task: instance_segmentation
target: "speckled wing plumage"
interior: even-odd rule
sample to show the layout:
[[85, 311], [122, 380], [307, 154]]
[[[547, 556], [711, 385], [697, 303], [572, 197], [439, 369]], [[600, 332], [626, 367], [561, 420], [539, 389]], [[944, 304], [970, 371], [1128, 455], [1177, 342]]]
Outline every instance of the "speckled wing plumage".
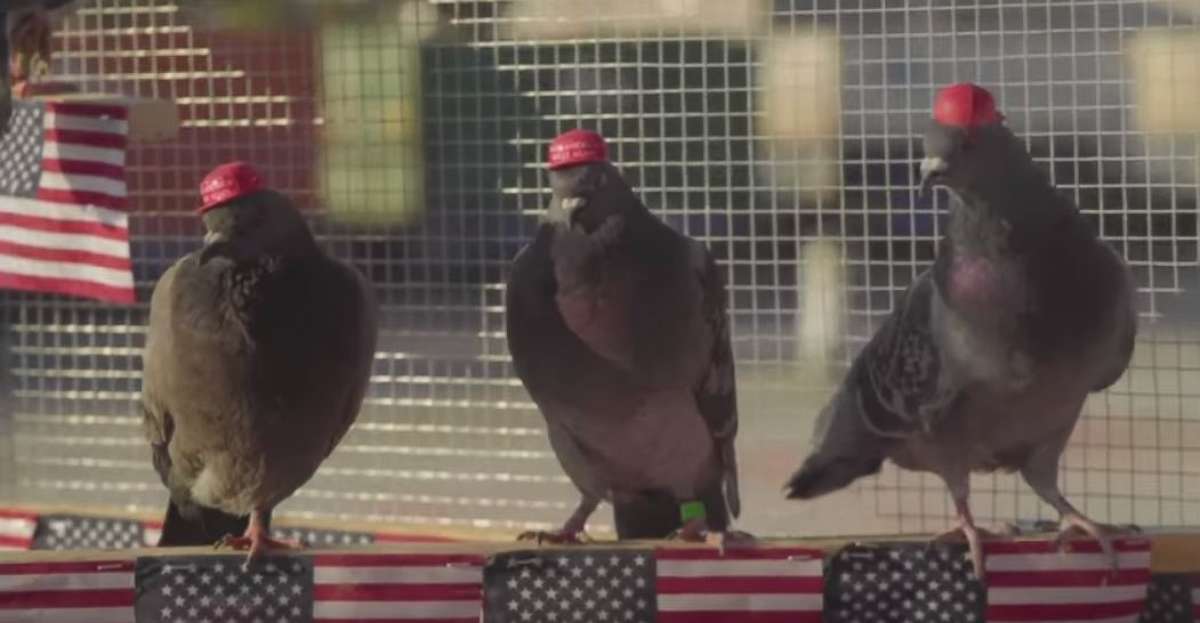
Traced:
[[858, 391], [862, 417], [871, 431], [884, 437], [905, 437], [918, 432], [929, 432], [953, 402], [959, 391], [954, 382], [952, 371], [946, 362], [934, 330], [942, 303], [931, 271], [926, 271], [910, 286], [893, 311], [860, 354], [861, 367]]
[[152, 298], [149, 333], [144, 358], [143, 409], [146, 435], [151, 444], [155, 467], [182, 511], [199, 506], [238, 516], [276, 505], [309, 479], [354, 421], [366, 391], [376, 338], [375, 306], [368, 286], [353, 268], [320, 254], [288, 263], [234, 270], [228, 261], [217, 260], [201, 265], [195, 253], [180, 260], [161, 277]]
[[695, 393], [697, 405], [707, 424], [716, 444], [724, 475], [724, 493], [730, 514], [736, 518], [740, 513], [740, 498], [735, 447], [735, 439], [738, 429], [738, 417], [735, 366], [727, 308], [727, 298], [723, 279], [718, 265], [709, 251], [700, 242], [692, 241], [694, 251], [703, 258], [701, 270], [696, 273], [703, 293], [701, 311], [704, 322], [712, 339], [712, 349], [708, 368]]

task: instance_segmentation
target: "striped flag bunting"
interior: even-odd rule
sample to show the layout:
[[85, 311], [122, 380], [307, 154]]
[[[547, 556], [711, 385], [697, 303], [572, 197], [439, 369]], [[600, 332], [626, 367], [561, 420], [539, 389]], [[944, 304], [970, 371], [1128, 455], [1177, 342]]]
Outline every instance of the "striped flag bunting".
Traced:
[[728, 550], [722, 555], [714, 549], [590, 549], [510, 552], [493, 556], [484, 572], [485, 597], [484, 616], [485, 623], [569, 623], [577, 621], [636, 623], [710, 623], [732, 621], [751, 623], [820, 622], [822, 607], [822, 552], [809, 549], [783, 548]]
[[71, 561], [65, 562], [0, 563], [0, 621], [7, 623], [132, 623], [134, 619], [134, 562], [113, 560], [88, 562]]
[[723, 553], [713, 549], [672, 548], [655, 550], [658, 623], [715, 623], [729, 621], [744, 621], [748, 623], [820, 623], [823, 607], [823, 551], [795, 548], [728, 549]]
[[975, 580], [964, 545], [905, 543], [847, 546], [826, 560], [820, 550], [790, 547], [731, 548], [723, 554], [708, 548], [553, 548], [504, 552], [489, 557], [471, 553], [302, 552], [297, 555], [264, 558], [245, 570], [243, 554], [152, 556], [129, 560], [22, 562], [0, 562], [0, 622], [45, 621], [51, 623], [351, 623], [478, 623], [732, 623], [903, 622], [930, 623], [1005, 622], [1196, 623], [1200, 620], [1200, 586], [1195, 575], [1149, 575], [1149, 541], [1128, 538], [1118, 542], [1120, 569], [1113, 574], [1094, 542], [1078, 541], [1061, 553], [1046, 541], [987, 543], [987, 586]]
[[0, 288], [64, 294], [112, 302], [131, 303], [135, 301], [129, 240], [125, 172], [127, 130], [127, 108], [116, 105], [15, 101], [9, 131], [0, 138]]
[[988, 542], [985, 546], [988, 592], [986, 617], [989, 622], [1004, 623], [1092, 621], [1098, 623], [1134, 623], [1143, 609], [1150, 579], [1150, 541], [1145, 539], [1119, 539], [1114, 544], [1118, 557], [1118, 571], [1112, 572], [1110, 560], [1101, 551], [1098, 543], [1091, 540], [1071, 541], [1062, 553], [1049, 541]]
[[425, 623], [478, 623], [482, 612], [482, 570], [485, 560], [483, 556], [460, 554], [340, 554], [314, 556], [313, 622], [318, 623], [383, 622], [410, 620]]
[[27, 550], [31, 548], [38, 525], [38, 517], [36, 513], [32, 513], [12, 510], [0, 510], [0, 550]]

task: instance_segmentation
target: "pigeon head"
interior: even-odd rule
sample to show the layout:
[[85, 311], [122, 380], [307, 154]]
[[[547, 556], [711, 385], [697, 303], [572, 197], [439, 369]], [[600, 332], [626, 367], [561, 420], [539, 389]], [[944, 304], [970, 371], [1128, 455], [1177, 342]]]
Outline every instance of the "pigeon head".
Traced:
[[968, 187], [983, 177], [996, 174], [999, 161], [1008, 156], [1012, 135], [1003, 124], [1004, 116], [997, 110], [993, 96], [986, 90], [972, 83], [959, 83], [944, 88], [937, 95], [933, 111], [933, 119], [924, 137], [925, 157], [920, 166], [922, 193], [938, 184], [958, 190]]
[[250, 165], [243, 163], [232, 163], [219, 167], [207, 176], [201, 186], [204, 203], [197, 211], [203, 219], [206, 230], [200, 261], [204, 263], [216, 257], [224, 257], [236, 263], [251, 261], [264, 257], [293, 257], [307, 254], [316, 250], [316, 243], [303, 218], [287, 197], [265, 187], [259, 174]]
[[600, 134], [588, 130], [576, 129], [562, 134], [554, 139], [548, 151], [549, 182], [554, 196], [543, 220], [561, 227], [593, 233], [610, 218], [636, 205], [632, 191], [618, 170], [609, 162], [606, 143]]

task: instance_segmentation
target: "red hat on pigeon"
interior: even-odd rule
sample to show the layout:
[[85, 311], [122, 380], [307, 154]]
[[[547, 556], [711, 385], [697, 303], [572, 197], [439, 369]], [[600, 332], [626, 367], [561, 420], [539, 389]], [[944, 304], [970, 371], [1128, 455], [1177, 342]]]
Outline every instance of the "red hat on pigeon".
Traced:
[[195, 211], [197, 215], [202, 215], [208, 211], [220, 205], [237, 198], [264, 189], [265, 185], [261, 174], [249, 163], [241, 161], [235, 161], [218, 166], [203, 178], [200, 187], [202, 205]]
[[552, 141], [548, 149], [548, 156], [547, 165], [550, 170], [554, 170], [587, 163], [604, 162], [608, 160], [607, 148], [604, 138], [599, 134], [593, 131], [584, 129], [574, 129], [561, 134]]
[[1004, 118], [996, 108], [993, 96], [985, 89], [972, 83], [965, 82], [951, 85], [944, 88], [937, 95], [933, 109], [933, 117], [940, 125], [968, 128], [1000, 122]]

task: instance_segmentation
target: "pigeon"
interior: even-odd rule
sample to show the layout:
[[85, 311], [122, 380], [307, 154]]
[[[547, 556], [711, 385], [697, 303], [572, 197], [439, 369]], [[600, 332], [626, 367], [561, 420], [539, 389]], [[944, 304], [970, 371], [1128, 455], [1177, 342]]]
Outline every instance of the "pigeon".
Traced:
[[546, 420], [549, 441], [562, 467], [581, 495], [577, 508], [557, 532], [526, 532], [521, 538], [578, 543], [585, 535], [585, 524], [602, 499], [612, 503], [618, 539], [673, 537], [698, 542], [714, 537], [722, 544], [746, 535], [727, 530], [740, 511], [735, 445], [738, 421], [734, 369], [722, 274], [705, 245], [677, 232], [653, 216], [609, 159], [602, 135], [577, 128], [555, 138], [549, 148], [549, 179], [553, 195], [533, 240], [519, 251], [513, 262], [506, 289], [506, 333], [515, 371]]
[[1112, 565], [1117, 563], [1110, 536], [1119, 530], [1093, 522], [1066, 500], [1057, 483], [1059, 462], [1088, 394], [1106, 389], [1120, 378], [1131, 360], [1137, 329], [1133, 277], [1122, 257], [1104, 242], [1068, 198], [1059, 194], [1005, 123], [990, 93], [977, 85], [962, 82], [942, 89], [936, 97], [932, 122], [924, 138], [925, 157], [920, 166], [923, 190], [943, 186], [951, 193], [950, 221], [933, 266], [919, 275], [898, 301], [894, 310], [854, 360], [844, 380], [817, 418], [811, 452], [785, 486], [787, 498], [809, 499], [843, 488], [859, 478], [878, 472], [885, 458], [904, 469], [933, 472], [945, 480], [957, 513], [957, 527], [943, 536], [963, 536], [969, 545], [977, 578], [985, 577], [981, 536], [1003, 538], [977, 529], [968, 502], [970, 472], [1017, 471], [1039, 497], [1061, 514], [1059, 541], [1080, 530], [1098, 540]]
[[267, 187], [260, 173], [246, 162], [232, 162], [216, 168], [200, 184], [204, 201], [199, 211], [207, 231], [202, 248], [181, 258], [162, 275], [153, 291], [143, 365], [142, 409], [145, 433], [152, 449], [153, 465], [171, 494], [159, 546], [209, 544], [216, 538], [237, 549], [248, 549], [247, 566], [266, 549], [292, 547], [289, 543], [268, 538], [271, 510], [309, 480], [354, 422], [367, 390], [377, 336], [376, 306], [370, 286], [355, 269], [323, 253], [291, 200]]

